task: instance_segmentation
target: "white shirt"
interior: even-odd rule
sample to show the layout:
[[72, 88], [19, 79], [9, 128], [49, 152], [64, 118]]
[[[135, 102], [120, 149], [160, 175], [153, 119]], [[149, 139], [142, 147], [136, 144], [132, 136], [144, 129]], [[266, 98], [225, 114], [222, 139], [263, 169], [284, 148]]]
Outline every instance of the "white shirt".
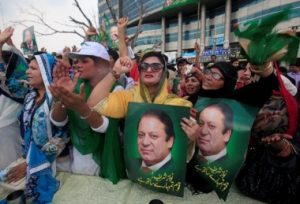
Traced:
[[18, 120], [18, 116], [22, 108], [22, 105], [5, 96], [6, 95], [0, 95], [0, 128], [7, 126], [17, 121]]
[[211, 163], [223, 157], [227, 154], [227, 149], [226, 147], [218, 153], [214, 155], [212, 155], [206, 156], [202, 155], [201, 151], [199, 149], [199, 154], [198, 152], [199, 155], [204, 157], [209, 163]]
[[152, 170], [152, 171], [156, 171], [160, 169], [162, 167], [168, 162], [170, 161], [172, 157], [171, 158], [171, 153], [169, 153], [163, 160], [158, 163], [155, 164], [151, 166], [147, 166], [144, 162], [143, 160], [142, 163], [142, 167], [146, 167]]

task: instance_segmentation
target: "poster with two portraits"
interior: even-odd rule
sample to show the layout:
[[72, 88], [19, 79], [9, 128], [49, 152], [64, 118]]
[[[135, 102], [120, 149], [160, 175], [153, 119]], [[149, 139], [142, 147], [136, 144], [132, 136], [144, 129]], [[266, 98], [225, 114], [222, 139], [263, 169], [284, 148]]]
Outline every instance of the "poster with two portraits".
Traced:
[[[126, 166], [129, 179], [149, 189], [178, 196], [183, 196], [185, 183], [186, 171], [186, 163], [188, 143], [188, 138], [182, 129], [180, 125], [182, 118], [190, 118], [190, 109], [185, 107], [152, 104], [136, 103], [130, 103], [128, 109], [125, 125], [124, 145]], [[192, 161], [194, 171], [209, 182], [220, 198], [225, 200], [234, 179], [243, 164], [248, 144], [251, 127], [257, 111], [257, 109], [239, 103], [233, 100], [225, 99], [218, 99], [202, 98], [197, 102], [195, 107], [198, 111], [195, 117], [198, 124], [195, 151]]]

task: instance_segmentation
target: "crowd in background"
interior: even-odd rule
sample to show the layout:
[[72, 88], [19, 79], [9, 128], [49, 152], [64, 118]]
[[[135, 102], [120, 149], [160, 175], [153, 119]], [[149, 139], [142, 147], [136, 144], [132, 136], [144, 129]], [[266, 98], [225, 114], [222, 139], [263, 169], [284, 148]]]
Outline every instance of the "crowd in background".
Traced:
[[[108, 166], [114, 164], [118, 165], [123, 162], [122, 148], [122, 133], [129, 102], [150, 103], [192, 107], [203, 97], [232, 99], [260, 108], [252, 129], [246, 161], [236, 179], [236, 185], [241, 192], [249, 196], [268, 203], [299, 203], [300, 183], [300, 165], [299, 161], [300, 135], [298, 112], [300, 84], [300, 59], [296, 59], [287, 67], [280, 67], [280, 56], [271, 56], [262, 66], [258, 67], [244, 60], [233, 58], [228, 62], [220, 61], [213, 54], [209, 63], [202, 63], [200, 46], [195, 42], [196, 61], [194, 64], [182, 57], [178, 57], [175, 64], [171, 64], [166, 54], [153, 50], [132, 54], [126, 41], [127, 17], [118, 20], [118, 50], [107, 47], [93, 40], [94, 33], [87, 32], [87, 40], [83, 42], [80, 49], [64, 47], [62, 54], [50, 54], [42, 51], [26, 57], [12, 44], [13, 29], [9, 26], [0, 33], [0, 197], [0, 203], [5, 203], [8, 195], [18, 190], [24, 190], [26, 197], [34, 203], [50, 203], [61, 185], [55, 176], [59, 170], [79, 174], [106, 177]], [[193, 165], [199, 151], [188, 151], [186, 181], [188, 187], [193, 193], [211, 192], [212, 188], [208, 182], [196, 173]], [[189, 140], [189, 150], [201, 148], [197, 143], [198, 138], [204, 135], [200, 129], [201, 124], [194, 123], [191, 119], [184, 118], [181, 125]], [[120, 169], [111, 180], [114, 184], [121, 178], [126, 178], [126, 170]], [[118, 149], [119, 153], [108, 162], [103, 158], [113, 149]], [[114, 138], [108, 144], [106, 138]], [[284, 101], [277, 98], [283, 97]]]

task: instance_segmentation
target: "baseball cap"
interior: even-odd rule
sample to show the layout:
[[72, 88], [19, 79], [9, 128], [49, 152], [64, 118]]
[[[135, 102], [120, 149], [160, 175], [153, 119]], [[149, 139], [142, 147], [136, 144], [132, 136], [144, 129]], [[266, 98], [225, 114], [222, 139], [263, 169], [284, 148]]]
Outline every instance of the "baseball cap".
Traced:
[[92, 56], [100, 58], [109, 62], [110, 60], [109, 54], [108, 53], [105, 47], [99, 43], [95, 42], [84, 42], [79, 52], [73, 52], [69, 53], [69, 57], [72, 58], [78, 58], [86, 56]]

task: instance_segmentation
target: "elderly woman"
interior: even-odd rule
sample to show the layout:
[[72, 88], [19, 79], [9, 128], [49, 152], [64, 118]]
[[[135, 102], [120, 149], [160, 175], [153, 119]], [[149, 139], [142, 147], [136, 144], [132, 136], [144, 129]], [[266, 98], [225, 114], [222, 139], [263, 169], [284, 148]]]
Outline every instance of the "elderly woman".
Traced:
[[50, 203], [55, 193], [59, 187], [59, 183], [55, 178], [55, 159], [62, 151], [67, 141], [66, 132], [62, 126], [62, 128], [58, 128], [51, 124], [49, 116], [51, 106], [53, 97], [48, 88], [47, 88], [52, 81], [52, 72], [55, 64], [55, 60], [53, 56], [46, 54], [42, 54], [40, 55], [35, 55], [33, 59], [30, 60], [29, 68], [26, 72], [28, 78], [28, 82], [31, 88], [30, 92], [26, 95], [23, 109], [20, 116], [21, 128], [21, 134], [24, 140], [23, 153], [27, 163], [27, 176], [26, 189], [27, 197], [33, 199], [33, 203]]

